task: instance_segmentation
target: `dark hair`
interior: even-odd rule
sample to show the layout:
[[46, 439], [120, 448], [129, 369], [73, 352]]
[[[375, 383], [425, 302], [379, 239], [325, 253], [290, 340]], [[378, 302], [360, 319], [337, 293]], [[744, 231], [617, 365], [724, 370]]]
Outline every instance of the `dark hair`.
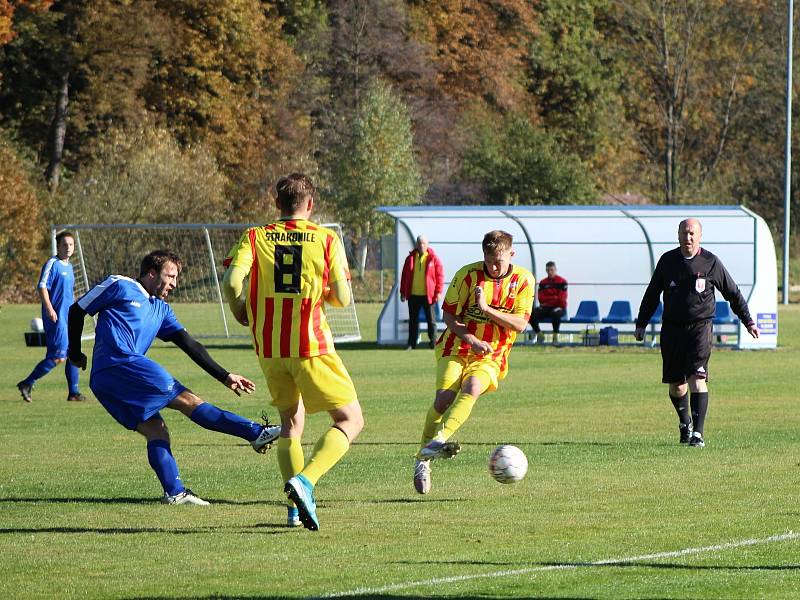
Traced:
[[293, 173], [280, 179], [276, 186], [278, 206], [282, 212], [292, 213], [299, 209], [302, 205], [309, 197], [314, 198], [316, 191], [311, 179], [306, 175], [302, 173]]
[[499, 230], [493, 230], [484, 235], [482, 246], [484, 253], [489, 253], [493, 255], [496, 255], [511, 248], [513, 241], [513, 236], [505, 231]]
[[552, 266], [552, 267], [556, 267], [556, 263], [553, 261], [548, 261], [545, 266], [548, 268]]
[[182, 262], [178, 255], [171, 251], [167, 250], [156, 250], [151, 252], [142, 259], [141, 263], [139, 276], [144, 277], [150, 270], [154, 270], [159, 274], [166, 263], [170, 262], [175, 264], [180, 272], [182, 269]]
[[62, 230], [57, 234], [55, 239], [57, 244], [61, 242], [61, 240], [67, 237], [69, 237], [75, 240], [75, 236], [71, 231], [67, 230]]

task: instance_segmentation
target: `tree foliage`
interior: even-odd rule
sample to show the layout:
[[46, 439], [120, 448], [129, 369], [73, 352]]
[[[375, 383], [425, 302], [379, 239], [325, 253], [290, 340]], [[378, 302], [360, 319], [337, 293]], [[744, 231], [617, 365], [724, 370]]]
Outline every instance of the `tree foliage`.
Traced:
[[98, 145], [94, 161], [81, 170], [63, 191], [61, 206], [62, 218], [74, 223], [166, 223], [230, 221], [232, 216], [225, 198], [226, 178], [219, 170], [213, 155], [200, 145], [181, 147], [165, 129], [143, 127], [130, 130], [111, 130]]
[[[112, 179], [113, 169], [134, 169], [139, 190], [177, 190], [178, 214], [193, 215], [176, 185], [179, 178], [148, 159], [187, 169], [209, 188], [208, 196], [188, 179], [179, 184], [209, 201], [205, 216], [256, 221], [270, 214], [268, 197], [281, 174], [306, 170], [345, 207], [341, 213], [361, 243], [384, 227], [371, 213], [372, 199], [429, 203], [570, 202], [631, 193], [659, 202], [744, 202], [778, 229], [782, 226], [785, 10], [769, 0], [490, 0], [99, 0], [0, 0], [0, 126], [36, 167], [34, 188], [46, 177], [68, 187], [43, 205], [45, 218], [57, 218], [61, 198], [74, 198], [94, 180]], [[158, 213], [159, 207], [126, 203], [125, 193], [108, 188], [103, 211], [136, 219]], [[396, 121], [374, 82], [379, 80], [402, 109]], [[385, 173], [413, 171], [407, 191]], [[395, 137], [406, 163], [394, 159], [389, 145], [376, 141]], [[166, 181], [160, 188], [145, 176], [145, 164]], [[117, 145], [134, 162], [125, 166], [109, 149]], [[365, 203], [348, 207], [338, 189]], [[390, 123], [388, 132], [377, 132], [369, 122]]]
[[481, 121], [474, 127], [473, 140], [464, 159], [464, 176], [481, 184], [485, 191], [486, 204], [571, 204], [588, 202], [596, 195], [591, 177], [579, 158], [560, 147], [557, 141], [544, 130], [535, 126], [524, 115], [512, 114], [502, 120], [499, 126], [490, 119]]
[[382, 205], [414, 204], [420, 201], [424, 188], [414, 153], [409, 117], [407, 109], [388, 84], [375, 79], [366, 89], [362, 109], [352, 124], [353, 134], [349, 141], [350, 146], [337, 153], [339, 159], [330, 174], [328, 195], [335, 201], [339, 219], [359, 243], [362, 268], [368, 237], [388, 232], [388, 223], [385, 216], [375, 212], [375, 208]]
[[35, 298], [34, 281], [43, 256], [38, 251], [43, 241], [46, 226], [41, 220], [41, 188], [34, 183], [35, 177], [32, 166], [20, 156], [17, 150], [4, 136], [0, 136], [0, 199], [0, 221], [4, 224], [0, 230], [0, 301], [21, 300], [31, 301]]

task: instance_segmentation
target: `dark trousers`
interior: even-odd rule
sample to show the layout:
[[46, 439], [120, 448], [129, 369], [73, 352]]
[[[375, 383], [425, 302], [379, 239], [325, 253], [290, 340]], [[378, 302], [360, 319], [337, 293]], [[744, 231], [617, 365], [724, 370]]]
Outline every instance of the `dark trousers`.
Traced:
[[551, 321], [554, 334], [559, 332], [560, 322], [564, 314], [564, 310], [559, 307], [547, 307], [539, 306], [534, 309], [530, 319], [530, 323], [534, 332], [536, 333], [540, 333], [539, 319], [549, 318]]
[[426, 316], [429, 340], [432, 347], [435, 340], [436, 330], [436, 324], [433, 307], [433, 304], [429, 303], [426, 296], [414, 295], [408, 296], [409, 320], [409, 329], [408, 346], [412, 348], [416, 348], [419, 331], [419, 314], [420, 308], [424, 308]]

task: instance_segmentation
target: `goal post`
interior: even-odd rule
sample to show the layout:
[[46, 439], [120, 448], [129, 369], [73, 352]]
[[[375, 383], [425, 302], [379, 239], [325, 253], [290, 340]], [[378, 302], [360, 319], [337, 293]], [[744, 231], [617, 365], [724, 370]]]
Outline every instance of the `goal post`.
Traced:
[[[236, 324], [222, 295], [221, 283], [224, 272], [222, 261], [246, 229], [259, 224], [58, 224], [51, 228], [52, 241], [54, 245], [57, 232], [67, 229], [75, 234], [75, 251], [71, 260], [75, 271], [75, 294], [79, 296], [113, 273], [137, 277], [141, 258], [155, 248], [168, 248], [178, 254], [183, 260], [180, 284], [170, 295], [175, 310], [182, 323], [197, 337], [210, 338], [249, 338], [248, 330]], [[327, 319], [336, 342], [349, 342], [361, 340], [354, 299], [347, 307], [341, 308], [325, 305]], [[333, 230], [342, 238], [341, 227], [335, 223], [321, 224]]]

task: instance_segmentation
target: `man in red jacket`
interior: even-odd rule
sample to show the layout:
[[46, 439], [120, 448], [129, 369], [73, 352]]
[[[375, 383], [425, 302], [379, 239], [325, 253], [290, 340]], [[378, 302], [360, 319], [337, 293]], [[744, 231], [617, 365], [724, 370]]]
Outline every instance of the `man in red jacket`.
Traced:
[[400, 299], [404, 302], [408, 299], [409, 309], [409, 333], [407, 350], [416, 348], [419, 329], [419, 311], [422, 307], [426, 313], [430, 349], [434, 347], [436, 332], [436, 324], [433, 307], [437, 302], [443, 290], [444, 282], [444, 270], [440, 259], [429, 245], [427, 239], [422, 236], [417, 236], [415, 247], [409, 254], [405, 261], [402, 272], [400, 287]]
[[549, 260], [546, 264], [547, 277], [540, 281], [538, 287], [538, 297], [539, 305], [535, 307], [531, 315], [530, 321], [534, 334], [534, 340], [543, 343], [544, 339], [539, 326], [539, 319], [548, 318], [552, 321], [553, 333], [553, 343], [558, 344], [558, 335], [561, 319], [566, 315], [567, 299], [567, 280], [558, 275], [555, 262]]

